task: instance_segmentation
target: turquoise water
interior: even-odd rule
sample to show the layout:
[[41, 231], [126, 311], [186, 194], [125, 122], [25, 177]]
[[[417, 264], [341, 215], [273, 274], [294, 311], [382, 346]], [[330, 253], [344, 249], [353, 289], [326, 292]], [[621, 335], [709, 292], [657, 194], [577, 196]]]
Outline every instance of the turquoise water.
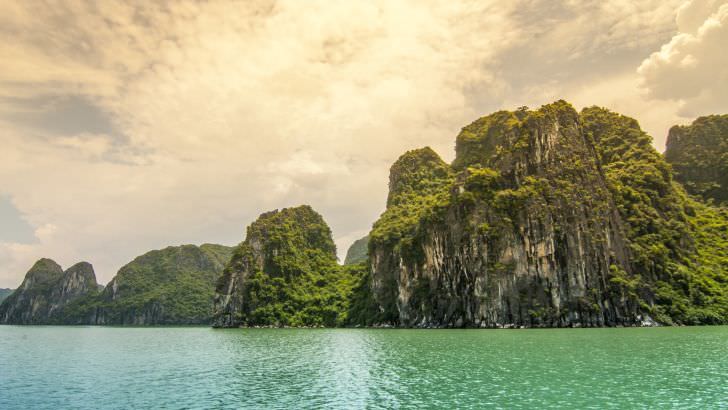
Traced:
[[250, 329], [69, 327], [32, 327], [0, 326], [0, 409], [112, 408], [529, 408], [728, 408], [728, 327], [589, 329], [467, 330]]

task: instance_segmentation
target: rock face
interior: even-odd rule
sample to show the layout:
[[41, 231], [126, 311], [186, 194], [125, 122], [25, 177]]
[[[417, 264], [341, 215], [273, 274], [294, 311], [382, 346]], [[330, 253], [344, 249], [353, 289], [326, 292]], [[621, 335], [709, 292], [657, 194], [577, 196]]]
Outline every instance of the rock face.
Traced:
[[690, 126], [675, 126], [670, 129], [666, 145], [665, 158], [672, 166], [677, 178], [691, 194], [700, 196], [704, 199], [711, 199], [720, 204], [728, 204], [728, 115], [712, 115], [698, 118]]
[[329, 228], [321, 216], [308, 205], [264, 213], [247, 228], [246, 238], [236, 249], [217, 286], [215, 304], [214, 327], [259, 326], [334, 326], [346, 323], [349, 295], [358, 278], [337, 264], [335, 247]]
[[48, 324], [57, 322], [60, 314], [66, 306], [75, 301], [96, 293], [97, 289], [96, 277], [92, 266], [86, 262], [78, 263], [64, 272], [57, 263], [49, 259], [41, 259], [28, 271], [22, 284], [13, 294], [6, 298], [0, 306], [0, 323], [11, 324]]
[[127, 325], [209, 324], [212, 312], [212, 304], [215, 284], [232, 253], [232, 248], [219, 245], [206, 244], [201, 246], [185, 245], [147, 252], [123, 267], [105, 288], [97, 284], [92, 266], [85, 262], [78, 263], [64, 272], [59, 265], [49, 259], [40, 259], [28, 273], [22, 285], [0, 305], [0, 323], [23, 324]]
[[209, 324], [215, 283], [232, 254], [232, 248], [219, 245], [206, 244], [201, 246], [185, 245], [152, 251], [138, 257], [122, 268], [99, 295], [92, 300], [79, 301], [73, 313], [68, 312], [67, 321], [81, 321], [91, 324], [110, 325], [157, 325], [180, 324]]
[[368, 249], [369, 237], [368, 235], [364, 237], [357, 240], [350, 246], [348, 250], [345, 258], [344, 265], [351, 265], [361, 263], [368, 261]]
[[[676, 267], [691, 257], [694, 243], [687, 218], [688, 200], [672, 182], [669, 168], [650, 145], [650, 139], [633, 120], [595, 107], [577, 113], [567, 102], [560, 101], [535, 110], [501, 111], [482, 118], [464, 128], [456, 140], [456, 157], [451, 167], [428, 148], [407, 152], [391, 168], [387, 208], [370, 233], [369, 253], [371, 269], [368, 287], [374, 316], [364, 323], [412, 327], [603, 326], [650, 324], [652, 315], [663, 321], [700, 322], [725, 321], [723, 298], [706, 308], [688, 306], [680, 312], [671, 310], [674, 302], [690, 300], [683, 284], [673, 283], [678, 272], [691, 266]], [[715, 289], [701, 289], [706, 296], [717, 289], [725, 296], [725, 288], [715, 281]]]

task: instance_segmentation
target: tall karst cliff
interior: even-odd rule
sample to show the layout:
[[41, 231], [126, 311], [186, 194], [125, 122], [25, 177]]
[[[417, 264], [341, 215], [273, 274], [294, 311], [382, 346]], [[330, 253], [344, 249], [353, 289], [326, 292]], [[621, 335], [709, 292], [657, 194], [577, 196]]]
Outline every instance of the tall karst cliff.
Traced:
[[720, 204], [728, 205], [728, 115], [712, 115], [698, 118], [690, 126], [675, 126], [671, 128], [667, 140], [665, 157], [675, 170], [677, 180], [681, 182], [690, 193], [706, 199], [711, 199]]
[[247, 228], [246, 238], [236, 249], [218, 284], [215, 305], [214, 326], [221, 327], [252, 326], [333, 326], [345, 324], [347, 319], [349, 296], [358, 279], [353, 270], [337, 265], [336, 249], [328, 226], [320, 215], [309, 206], [303, 205], [265, 213]]
[[[633, 120], [599, 108], [587, 108], [580, 115], [567, 102], [560, 101], [535, 110], [501, 111], [479, 119], [462, 130], [456, 141], [456, 158], [450, 167], [428, 148], [407, 152], [391, 167], [388, 207], [371, 231], [369, 250], [371, 273], [366, 289], [371, 305], [365, 323], [431, 327], [564, 326], [597, 326], [650, 324], [654, 322], [709, 323], [726, 321], [725, 272], [720, 265], [720, 253], [705, 238], [720, 239], [722, 216], [691, 202], [672, 180], [669, 167], [650, 144], [650, 139]], [[700, 214], [719, 222], [711, 228], [696, 228]], [[717, 257], [701, 258], [700, 248]]]
[[0, 304], [0, 323], [11, 324], [47, 324], [56, 322], [64, 308], [75, 301], [97, 293], [98, 287], [93, 267], [88, 262], [82, 262], [74, 265], [65, 271], [55, 261], [48, 259], [39, 259], [28, 272], [19, 288], [17, 289]]

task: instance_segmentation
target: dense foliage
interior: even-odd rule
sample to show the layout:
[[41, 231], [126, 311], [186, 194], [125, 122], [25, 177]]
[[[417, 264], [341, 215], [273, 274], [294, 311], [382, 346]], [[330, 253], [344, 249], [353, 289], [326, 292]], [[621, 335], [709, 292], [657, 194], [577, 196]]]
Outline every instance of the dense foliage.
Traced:
[[389, 193], [387, 201], [387, 210], [374, 225], [369, 237], [371, 243], [398, 243], [404, 246], [410, 243], [409, 239], [416, 235], [416, 230], [420, 220], [448, 204], [450, 195], [449, 190], [454, 179], [454, 172], [429, 146], [421, 149], [409, 151], [401, 156], [392, 166], [390, 170]]
[[[373, 226], [369, 251], [396, 254], [393, 270], [403, 263], [411, 276], [421, 261], [426, 232], [458, 231], [463, 244], [488, 243], [487, 249], [494, 249], [504, 235], [518, 234], [524, 224], [540, 227], [552, 226], [556, 233], [564, 233], [579, 223], [579, 235], [588, 234], [587, 242], [598, 246], [624, 236], [624, 248], [615, 248], [607, 257], [612, 263], [605, 277], [608, 283], [588, 295], [574, 306], [565, 307], [585, 312], [602, 309], [601, 300], [621, 301], [626, 310], [646, 313], [662, 323], [699, 324], [727, 323], [728, 319], [727, 211], [696, 202], [688, 197], [680, 184], [673, 180], [672, 168], [653, 147], [651, 137], [642, 131], [635, 120], [595, 106], [578, 113], [566, 102], [559, 101], [532, 112], [524, 107], [514, 112], [500, 111], [482, 118], [463, 128], [456, 141], [456, 158], [450, 167], [428, 148], [407, 152], [392, 166], [387, 210]], [[399, 276], [395, 273], [366, 278], [356, 287], [357, 323], [370, 324], [380, 320], [394, 322]], [[441, 298], [425, 283], [420, 297], [418, 287], [407, 291], [413, 306], [427, 306], [433, 298]], [[489, 272], [510, 272], [514, 267], [498, 266], [496, 254], [486, 258]], [[377, 285], [380, 298], [378, 305], [371, 302], [372, 285]], [[716, 135], [716, 118], [711, 118], [710, 131], [702, 133]], [[552, 312], [533, 311], [534, 317], [546, 317]], [[719, 170], [724, 158], [719, 161], [706, 160]], [[613, 234], [605, 233], [607, 223]]]
[[[527, 316], [527, 324], [552, 326], [597, 317], [614, 324], [625, 318], [641, 318], [645, 314], [663, 324], [728, 324], [728, 208], [728, 116], [701, 117], [688, 127], [672, 127], [665, 157], [658, 153], [636, 120], [596, 106], [577, 113], [569, 103], [559, 101], [534, 110], [500, 111], [479, 119], [462, 129], [456, 140], [456, 159], [449, 166], [430, 147], [406, 152], [391, 166], [387, 208], [368, 235], [352, 244], [343, 266], [338, 265], [331, 231], [321, 216], [307, 205], [264, 213], [248, 227], [245, 241], [235, 248], [213, 245], [171, 247], [142, 255], [122, 268], [102, 292], [94, 288], [59, 309], [52, 322], [79, 324], [205, 324], [212, 319], [217, 326], [334, 326], [397, 323], [400, 308], [460, 318], [480, 302], [457, 300], [472, 295], [483, 300], [508, 291], [507, 316]], [[43, 258], [31, 269], [20, 289], [0, 303], [0, 318], [11, 304], [22, 305], [22, 310], [50, 309], [48, 300], [65, 274], [55, 262]], [[436, 266], [441, 276], [433, 279], [419, 270], [424, 265]], [[708, 199], [702, 203], [687, 193]]]
[[78, 300], [64, 310], [62, 321], [67, 323], [130, 324], [209, 324], [215, 284], [232, 253], [232, 248], [220, 245], [205, 244], [201, 246], [186, 245], [151, 251], [138, 257], [123, 267], [101, 293]]
[[673, 126], [668, 135], [665, 158], [673, 167], [677, 180], [682, 183], [690, 194], [696, 195], [708, 200], [712, 199], [719, 204], [728, 204], [728, 115], [712, 115], [698, 118], [689, 126]]
[[92, 265], [85, 262], [77, 263], [64, 272], [58, 263], [45, 258], [38, 260], [27, 273], [21, 285], [0, 304], [0, 323], [19, 324], [48, 324], [58, 322], [61, 310], [70, 303], [98, 292], [98, 287]]
[[670, 166], [652, 146], [650, 137], [642, 131], [636, 120], [596, 107], [583, 109], [581, 116], [586, 135], [594, 139], [604, 172], [621, 216], [627, 226], [632, 260], [636, 272], [635, 285], [643, 301], [655, 301], [649, 308], [658, 320], [668, 323], [674, 321], [685, 324], [720, 323], [728, 321], [728, 264], [725, 264], [726, 224], [725, 212], [698, 203], [688, 198], [679, 184], [673, 181]]
[[224, 303], [218, 308], [217, 321], [225, 319], [225, 325], [248, 326], [335, 326], [346, 324], [351, 292], [361, 275], [359, 265], [338, 266], [335, 245], [331, 237], [331, 231], [320, 215], [307, 205], [262, 214], [247, 230], [246, 240], [239, 245], [218, 284], [218, 293], [231, 295], [232, 300], [239, 300], [240, 304]]

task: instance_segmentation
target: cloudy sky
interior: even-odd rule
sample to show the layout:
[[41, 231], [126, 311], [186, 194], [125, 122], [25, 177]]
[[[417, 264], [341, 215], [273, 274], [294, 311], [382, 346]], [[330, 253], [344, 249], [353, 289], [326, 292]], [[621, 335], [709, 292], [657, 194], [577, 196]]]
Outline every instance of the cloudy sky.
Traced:
[[263, 211], [306, 203], [321, 212], [331, 226], [341, 255], [353, 240], [365, 234], [385, 206], [389, 165], [405, 150], [430, 145], [447, 160], [453, 159], [454, 138], [462, 126], [497, 109], [534, 106], [564, 98], [576, 106], [601, 105], [637, 118], [662, 152], [668, 127], [689, 122], [699, 115], [728, 112], [728, 0], [492, 1], [286, 1], [131, 3], [26, 0], [0, 4], [0, 287], [16, 287], [36, 258], [51, 257], [66, 267], [80, 259], [93, 263], [101, 283], [107, 282], [121, 266], [143, 252], [171, 245], [208, 242], [234, 244], [243, 239], [245, 227]]

